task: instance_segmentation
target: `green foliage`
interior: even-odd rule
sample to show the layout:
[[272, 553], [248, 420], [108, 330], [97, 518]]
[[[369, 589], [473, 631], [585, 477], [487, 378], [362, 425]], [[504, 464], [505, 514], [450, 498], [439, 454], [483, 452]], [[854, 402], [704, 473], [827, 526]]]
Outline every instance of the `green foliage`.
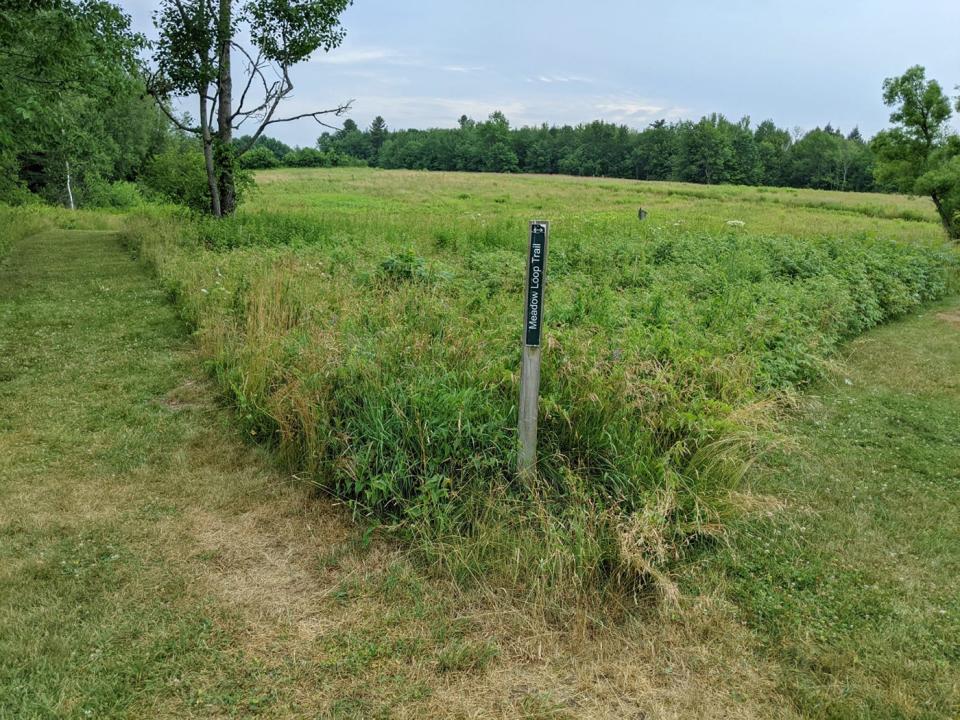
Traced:
[[329, 167], [333, 166], [332, 155], [312, 148], [300, 148], [289, 152], [283, 157], [282, 164], [288, 167]]
[[153, 105], [142, 98], [144, 89], [136, 57], [145, 40], [131, 31], [129, 17], [111, 2], [66, 0], [62, 2], [4, 3], [0, 17], [0, 74], [5, 78], [0, 87], [0, 160], [5, 178], [0, 182], [0, 200], [23, 202], [25, 188], [53, 202], [68, 202], [67, 177], [77, 195], [82, 197], [87, 180], [133, 180], [146, 160], [164, 141], [165, 127]]
[[353, 0], [247, 0], [243, 5], [243, 14], [249, 19], [253, 43], [263, 54], [265, 58], [286, 67], [305, 60], [318, 49], [328, 51], [340, 45], [346, 33], [339, 23], [339, 17]]
[[366, 165], [366, 161], [361, 159], [342, 154], [335, 150], [323, 151], [312, 148], [298, 148], [287, 153], [283, 158], [281, 164], [287, 167], [361, 167]]
[[234, 140], [234, 143], [240, 147], [250, 145], [251, 151], [261, 148], [266, 148], [272, 153], [278, 161], [282, 160], [285, 155], [290, 152], [293, 148], [281, 141], [266, 135], [261, 135], [255, 141], [248, 134]]
[[935, 80], [926, 80], [925, 68], [914, 65], [901, 76], [887, 79], [884, 83], [884, 103], [894, 108], [889, 118], [896, 126], [878, 134], [871, 144], [878, 158], [877, 178], [882, 186], [898, 191], [928, 195], [934, 202], [945, 230], [951, 238], [960, 240], [960, 140], [950, 128], [951, 107], [949, 99]]
[[266, 147], [261, 146], [254, 148], [245, 154], [240, 159], [240, 166], [245, 169], [249, 170], [274, 168], [280, 166], [280, 161], [272, 151]]
[[810, 187], [820, 189], [841, 189], [869, 186], [873, 160], [868, 145], [846, 137], [828, 126], [825, 130], [817, 129], [807, 134], [792, 147], [781, 175], [789, 185]]
[[[480, 123], [462, 117], [459, 129], [408, 130], [385, 133], [375, 127], [362, 134], [354, 125], [334, 135], [325, 134], [318, 142], [323, 149], [336, 150], [367, 159], [384, 168], [546, 173], [658, 180], [677, 180], [706, 184], [775, 185], [838, 190], [873, 190], [873, 154], [856, 129], [847, 138], [829, 126], [812, 130], [794, 144], [791, 134], [766, 120], [752, 131], [748, 117], [735, 123], [716, 113], [695, 123], [686, 121], [669, 124], [661, 119], [641, 132], [601, 121], [573, 127], [527, 127], [511, 129], [505, 116], [499, 111]], [[383, 138], [378, 153], [369, 149]]]
[[171, 148], [153, 158], [144, 171], [141, 181], [145, 188], [165, 201], [185, 206], [198, 212], [209, 212], [210, 202], [210, 192], [202, 154], [198, 151], [189, 149], [185, 148]]
[[138, 185], [127, 181], [108, 182], [97, 178], [92, 178], [88, 180], [81, 199], [81, 205], [95, 208], [116, 209], [130, 209], [143, 205], [144, 199]]
[[[710, 231], [675, 222], [638, 222], [614, 203], [588, 214], [563, 209], [590, 206], [584, 196], [634, 191], [634, 184], [580, 184], [557, 204], [569, 181], [540, 182], [531, 194], [539, 203], [552, 202], [553, 225], [540, 426], [539, 484], [519, 485], [514, 477], [519, 359], [517, 313], [522, 284], [524, 219], [534, 212], [529, 205], [493, 203], [504, 191], [470, 180], [467, 211], [451, 223], [446, 211], [427, 215], [422, 208], [438, 206], [437, 186], [456, 199], [454, 179], [350, 171], [350, 189], [313, 212], [243, 212], [234, 222], [183, 226], [145, 219], [131, 233], [177, 296], [198, 333], [218, 383], [235, 401], [247, 432], [274, 445], [290, 464], [354, 503], [358, 511], [377, 511], [444, 548], [458, 538], [458, 560], [442, 549], [437, 554], [468, 577], [480, 568], [530, 562], [541, 592], [560, 592], [565, 581], [584, 588], [655, 573], [693, 539], [720, 526], [728, 494], [753, 456], [750, 414], [779, 394], [817, 379], [843, 340], [945, 293], [953, 259], [939, 249], [867, 235], [840, 237], [811, 233], [806, 216], [797, 235], [742, 230], [717, 222]], [[349, 177], [329, 171], [303, 181], [305, 188]], [[512, 180], [511, 195], [535, 182]], [[281, 199], [271, 194], [262, 200], [267, 208]], [[700, 215], [710, 201], [696, 200]]]

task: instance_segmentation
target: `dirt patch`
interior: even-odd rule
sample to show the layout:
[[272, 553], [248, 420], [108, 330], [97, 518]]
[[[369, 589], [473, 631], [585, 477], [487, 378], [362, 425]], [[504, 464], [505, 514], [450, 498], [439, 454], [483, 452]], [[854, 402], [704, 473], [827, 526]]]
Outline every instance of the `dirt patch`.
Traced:
[[211, 399], [213, 394], [207, 384], [192, 380], [188, 380], [168, 393], [162, 398], [156, 401], [162, 406], [174, 412], [212, 405]]
[[280, 509], [267, 507], [225, 519], [207, 511], [191, 512], [190, 524], [200, 547], [198, 557], [205, 571], [201, 577], [224, 603], [241, 612], [247, 625], [246, 632], [262, 646], [280, 638], [310, 640], [337, 624], [324, 614], [325, 601], [343, 579], [339, 574], [325, 571], [318, 559], [326, 548], [334, 548], [348, 542], [350, 530], [336, 518], [306, 507], [296, 508], [289, 506]]
[[937, 319], [938, 319], [960, 329], [960, 310], [955, 310], [953, 311], [943, 312], [936, 315]]

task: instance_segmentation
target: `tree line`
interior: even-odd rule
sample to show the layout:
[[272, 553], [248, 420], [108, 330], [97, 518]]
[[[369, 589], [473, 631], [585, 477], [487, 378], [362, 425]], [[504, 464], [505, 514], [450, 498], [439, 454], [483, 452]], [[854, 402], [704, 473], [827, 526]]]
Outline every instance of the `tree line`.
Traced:
[[[856, 127], [845, 133], [829, 124], [806, 132], [784, 130], [768, 119], [758, 125], [713, 114], [696, 121], [657, 121], [640, 130], [599, 120], [581, 125], [513, 127], [500, 111], [481, 121], [462, 116], [455, 128], [390, 130], [381, 116], [364, 129], [348, 118], [338, 130], [321, 134], [315, 147], [293, 148], [267, 134], [270, 127], [295, 119], [343, 115], [351, 103], [289, 117], [277, 110], [293, 89], [288, 69], [316, 52], [336, 49], [345, 34], [338, 20], [350, 0], [162, 0], [154, 19], [160, 38], [152, 44], [131, 29], [130, 18], [109, 0], [0, 0], [0, 201], [19, 203], [36, 198], [65, 205], [124, 205], [150, 194], [217, 215], [231, 214], [252, 180], [249, 170], [281, 166], [308, 167], [356, 165], [431, 170], [546, 173], [719, 184], [767, 185], [854, 191], [887, 191], [930, 196], [950, 237], [960, 238], [960, 139], [948, 125], [956, 103], [918, 65], [883, 83], [883, 100], [891, 109], [891, 127], [867, 141]], [[177, 97], [194, 100], [196, 115], [177, 115], [171, 110]], [[238, 137], [239, 127], [253, 127], [250, 133]]]
[[846, 134], [828, 124], [805, 133], [787, 131], [768, 119], [753, 128], [748, 117], [735, 122], [715, 113], [695, 122], [659, 120], [640, 130], [599, 120], [587, 124], [512, 128], [502, 112], [495, 112], [484, 122], [461, 116], [457, 128], [389, 131], [380, 116], [364, 131], [348, 120], [341, 131], [318, 138], [318, 149], [355, 157], [384, 168], [497, 172], [517, 172], [629, 178], [641, 180], [668, 180], [699, 183], [786, 186], [838, 190], [870, 191], [878, 188], [874, 175], [876, 155], [856, 127]]

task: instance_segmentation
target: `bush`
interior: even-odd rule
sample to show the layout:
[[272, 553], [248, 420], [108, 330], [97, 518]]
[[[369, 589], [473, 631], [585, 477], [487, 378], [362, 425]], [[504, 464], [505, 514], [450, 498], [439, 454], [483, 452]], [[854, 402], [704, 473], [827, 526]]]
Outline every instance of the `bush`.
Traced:
[[80, 194], [80, 205], [96, 208], [128, 209], [138, 207], [145, 201], [138, 185], [131, 182], [122, 181], [108, 182], [98, 177], [88, 178]]
[[159, 198], [168, 202], [185, 206], [199, 212], [210, 212], [209, 186], [202, 151], [179, 148], [170, 148], [152, 159], [148, 164], [141, 178], [142, 185]]
[[0, 201], [9, 205], [23, 205], [34, 204], [40, 201], [38, 197], [30, 192], [23, 182], [18, 176], [20, 167], [13, 154], [0, 152]]
[[[149, 193], [165, 201], [184, 206], [201, 213], [209, 213], [211, 208], [208, 183], [203, 155], [201, 151], [182, 147], [169, 149], [153, 158], [147, 166], [141, 178], [141, 184]], [[235, 177], [238, 206], [242, 202], [246, 193], [255, 184], [252, 175], [243, 168], [238, 168]]]
[[280, 163], [276, 156], [272, 151], [265, 147], [259, 146], [252, 149], [240, 157], [240, 164], [242, 168], [251, 170], [258, 169], [267, 169], [279, 167]]
[[331, 167], [333, 164], [331, 156], [326, 153], [320, 151], [312, 148], [301, 148], [293, 151], [286, 154], [283, 159], [283, 165], [290, 167]]

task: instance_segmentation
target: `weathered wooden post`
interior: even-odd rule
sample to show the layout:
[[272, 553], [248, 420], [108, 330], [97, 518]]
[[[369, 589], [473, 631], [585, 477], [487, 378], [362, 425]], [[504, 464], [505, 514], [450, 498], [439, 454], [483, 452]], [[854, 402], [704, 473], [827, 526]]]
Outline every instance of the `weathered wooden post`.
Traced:
[[537, 453], [537, 428], [541, 351], [541, 333], [544, 305], [547, 247], [549, 231], [549, 223], [545, 221], [531, 221], [529, 228], [529, 248], [526, 275], [526, 297], [524, 323], [524, 338], [521, 370], [518, 433], [519, 437], [518, 474], [523, 477], [530, 477], [535, 473]]

